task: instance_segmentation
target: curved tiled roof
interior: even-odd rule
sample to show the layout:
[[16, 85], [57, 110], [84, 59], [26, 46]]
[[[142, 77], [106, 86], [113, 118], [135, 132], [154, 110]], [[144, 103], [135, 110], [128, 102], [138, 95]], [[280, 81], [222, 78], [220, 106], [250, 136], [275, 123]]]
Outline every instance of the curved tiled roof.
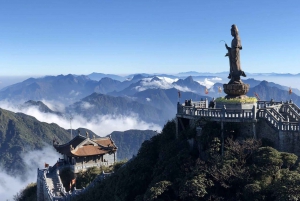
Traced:
[[117, 148], [114, 143], [110, 137], [105, 137], [101, 138], [93, 139], [93, 141], [104, 147], [110, 147]]
[[105, 149], [103, 148], [99, 148], [98, 146], [90, 145], [85, 145], [75, 150], [72, 150], [71, 153], [75, 156], [85, 156], [100, 155], [108, 153], [112, 151], [112, 150]]
[[80, 135], [78, 135], [75, 137], [69, 142], [65, 144], [61, 145], [55, 144], [53, 145], [56, 150], [60, 153], [64, 155], [71, 156], [85, 156], [102, 155], [107, 153], [114, 152], [118, 149], [117, 148], [114, 143], [110, 137], [106, 137], [93, 139], [90, 139]]

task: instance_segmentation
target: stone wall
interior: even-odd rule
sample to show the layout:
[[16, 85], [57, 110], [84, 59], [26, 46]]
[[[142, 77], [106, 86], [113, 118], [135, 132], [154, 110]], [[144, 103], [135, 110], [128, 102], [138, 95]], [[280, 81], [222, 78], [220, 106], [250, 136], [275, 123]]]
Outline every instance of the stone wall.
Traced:
[[270, 141], [274, 144], [274, 147], [279, 148], [279, 132], [277, 131], [272, 127], [264, 120], [260, 120], [256, 125], [256, 128], [257, 138], [260, 139], [264, 138]]
[[257, 126], [256, 130], [258, 139], [260, 139], [264, 138], [270, 140], [273, 144], [274, 147], [280, 151], [292, 153], [294, 153], [298, 156], [300, 156], [300, 132], [298, 131], [278, 131], [276, 130], [272, 127], [264, 120], [260, 120], [257, 124]]
[[[46, 177], [46, 175], [49, 171], [49, 169], [38, 169], [37, 174], [37, 201], [69, 201], [73, 200], [73, 198], [79, 195], [87, 190], [92, 187], [93, 187], [99, 182], [111, 175], [113, 173], [105, 173], [103, 172], [96, 177], [88, 186], [87, 188], [80, 189], [76, 189], [76, 188], [71, 192], [66, 192], [63, 187], [62, 192], [63, 196], [55, 196], [51, 193], [51, 189], [47, 186]], [[59, 177], [59, 181], [62, 185], [59, 175], [56, 175]]]
[[116, 159], [115, 155], [116, 157], [115, 153], [111, 153], [113, 154], [107, 154], [103, 155], [103, 162], [107, 162], [110, 166], [111, 165], [116, 161]]
[[298, 156], [300, 156], [300, 145], [299, 147], [300, 139], [300, 133], [298, 132], [286, 132], [280, 131], [279, 134], [279, 147], [280, 151], [288, 152], [296, 154]]

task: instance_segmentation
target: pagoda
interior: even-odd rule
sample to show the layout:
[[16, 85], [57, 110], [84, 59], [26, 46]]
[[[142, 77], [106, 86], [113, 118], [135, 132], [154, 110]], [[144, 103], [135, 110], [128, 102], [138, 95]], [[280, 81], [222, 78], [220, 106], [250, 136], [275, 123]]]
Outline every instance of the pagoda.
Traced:
[[54, 140], [53, 142], [53, 146], [56, 150], [58, 152], [63, 155], [63, 159], [59, 159], [58, 164], [65, 166], [69, 166], [74, 173], [81, 171], [85, 171], [88, 167], [94, 167], [109, 166], [113, 164], [117, 161], [117, 148], [110, 136], [108, 137], [93, 138], [93, 139], [89, 138], [88, 132], [85, 137], [79, 134], [72, 139], [72, 140], [65, 144], [60, 144]]

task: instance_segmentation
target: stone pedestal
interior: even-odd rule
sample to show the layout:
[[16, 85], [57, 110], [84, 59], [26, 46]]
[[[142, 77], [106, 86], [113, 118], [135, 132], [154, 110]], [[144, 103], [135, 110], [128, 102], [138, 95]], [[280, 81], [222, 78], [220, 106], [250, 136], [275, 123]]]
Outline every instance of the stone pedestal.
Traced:
[[256, 103], [230, 103], [216, 102], [216, 108], [223, 108], [225, 106], [226, 109], [233, 109], [240, 110], [249, 109], [253, 109], [253, 106], [256, 106]]
[[224, 92], [228, 95], [225, 98], [229, 99], [234, 98], [238, 98], [242, 99], [246, 97], [245, 95], [249, 90], [249, 84], [239, 83], [241, 84], [223, 84]]

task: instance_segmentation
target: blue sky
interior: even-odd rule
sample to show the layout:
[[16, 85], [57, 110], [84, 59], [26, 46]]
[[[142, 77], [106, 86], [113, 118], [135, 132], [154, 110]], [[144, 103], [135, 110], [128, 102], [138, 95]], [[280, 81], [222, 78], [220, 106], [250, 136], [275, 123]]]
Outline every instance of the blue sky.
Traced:
[[300, 1], [278, 1], [258, 0], [244, 1], [160, 0], [63, 0], [42, 1], [38, 0], [0, 0], [0, 61], [1, 75], [52, 75], [73, 73], [74, 74], [87, 74], [95, 72], [121, 74], [140, 73], [175, 73], [188, 71], [209, 72], [215, 72], [228, 71], [228, 58], [224, 56], [226, 52], [222, 39], [230, 44], [232, 38], [230, 34], [230, 27], [234, 22], [238, 26], [243, 47], [241, 54], [241, 62], [243, 70], [247, 72], [275, 72], [300, 73]]

